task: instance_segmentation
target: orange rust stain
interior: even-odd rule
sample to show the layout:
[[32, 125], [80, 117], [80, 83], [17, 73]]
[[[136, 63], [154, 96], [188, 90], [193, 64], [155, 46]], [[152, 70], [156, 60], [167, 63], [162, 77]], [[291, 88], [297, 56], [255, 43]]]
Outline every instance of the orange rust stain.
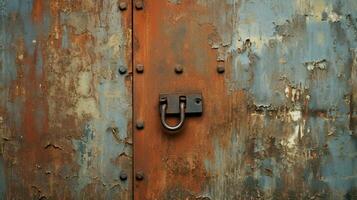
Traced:
[[[204, 159], [213, 157], [211, 131], [206, 124], [214, 124], [218, 126], [225, 123], [225, 110], [230, 110], [226, 106], [224, 99], [226, 88], [223, 76], [216, 75], [216, 52], [210, 48], [207, 39], [215, 29], [202, 25], [191, 19], [198, 15], [204, 15], [207, 10], [200, 6], [195, 5], [182, 7], [175, 7], [162, 1], [155, 1], [148, 5], [145, 11], [136, 13], [134, 17], [134, 33], [138, 43], [134, 45], [135, 49], [134, 58], [136, 63], [143, 63], [148, 69], [143, 75], [134, 75], [134, 119], [145, 119], [145, 124], [149, 124], [141, 133], [135, 134], [134, 144], [135, 170], [144, 172], [147, 179], [135, 183], [135, 199], [163, 199], [177, 195], [174, 191], [178, 190], [187, 191], [191, 194], [197, 195], [201, 194], [211, 174], [205, 168]], [[161, 127], [157, 105], [159, 92], [179, 92], [202, 92], [204, 99], [204, 114], [200, 117], [188, 119], [185, 125], [179, 134], [170, 137]], [[177, 64], [182, 64], [184, 68], [184, 73], [178, 77], [171, 68]], [[238, 103], [244, 101], [243, 94], [237, 96]], [[165, 21], [161, 19], [171, 19]]]
[[[11, 84], [9, 91], [9, 100], [17, 106], [21, 111], [20, 116], [21, 124], [19, 127], [11, 126], [13, 137], [18, 136], [21, 138], [21, 144], [17, 150], [8, 150], [6, 155], [7, 159], [12, 159], [11, 156], [16, 156], [16, 164], [12, 166], [11, 173], [14, 173], [22, 183], [11, 181], [8, 184], [8, 194], [24, 199], [21, 195], [28, 197], [39, 195], [34, 188], [38, 188], [42, 196], [51, 196], [56, 199], [67, 196], [66, 200], [71, 197], [71, 187], [67, 187], [68, 183], [65, 179], [56, 178], [54, 175], [60, 172], [63, 166], [69, 167], [77, 172], [77, 165], [73, 165], [75, 159], [69, 155], [67, 149], [73, 149], [71, 142], [61, 141], [58, 137], [62, 138], [64, 135], [58, 135], [58, 129], [50, 128], [49, 121], [49, 107], [48, 103], [50, 99], [47, 89], [49, 87], [46, 67], [48, 67], [47, 52], [44, 48], [48, 48], [47, 43], [42, 41], [37, 41], [36, 46], [33, 53], [28, 53], [24, 47], [24, 43], [22, 40], [16, 44], [20, 47], [17, 53], [17, 77]], [[62, 128], [66, 130], [72, 130], [79, 126], [74, 124], [74, 120], [68, 117], [68, 120]], [[53, 183], [63, 185], [64, 189], [52, 191]], [[50, 121], [61, 121], [57, 115], [52, 115]], [[43, 66], [39, 66], [39, 58], [41, 58]], [[13, 191], [21, 191], [21, 192], [15, 195]], [[24, 190], [23, 186], [32, 186]]]
[[32, 10], [32, 20], [36, 23], [41, 23], [43, 20], [43, 13], [44, 9], [43, 4], [43, 0], [34, 0]]
[[[27, 64], [27, 71], [24, 78], [24, 87], [25, 91], [24, 96], [23, 124], [25, 138], [30, 142], [34, 142], [39, 140], [40, 135], [48, 131], [48, 118], [47, 116], [48, 106], [46, 102], [43, 87], [45, 80], [44, 71], [40, 76], [36, 75], [36, 67], [39, 50], [37, 46], [32, 57]], [[45, 113], [40, 115], [37, 113], [39, 110]]]
[[85, 33], [72, 35], [70, 36], [71, 42], [74, 45], [78, 46], [81, 52], [86, 52], [87, 50], [87, 46], [94, 43], [94, 36], [87, 32]]
[[77, 35], [73, 38], [73, 40], [74, 38], [73, 43], [81, 46], [85, 45], [88, 41], [90, 41], [94, 39], [92, 35], [88, 33], [82, 33], [84, 34]]

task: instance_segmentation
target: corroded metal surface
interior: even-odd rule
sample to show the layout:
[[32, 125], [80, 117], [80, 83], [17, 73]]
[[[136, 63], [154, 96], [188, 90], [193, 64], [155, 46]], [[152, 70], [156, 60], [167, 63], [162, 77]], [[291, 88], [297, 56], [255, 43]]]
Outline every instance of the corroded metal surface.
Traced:
[[[144, 9], [134, 11], [134, 64], [144, 64], [144, 73], [134, 75], [134, 120], [143, 120], [146, 128], [134, 131], [134, 170], [144, 174], [144, 179], [135, 181], [134, 188], [135, 199], [323, 199], [356, 199], [356, 180], [356, 102], [357, 1], [353, 0], [246, 0], [214, 0], [210, 1], [196, 0], [165, 0], [159, 1], [144, 1]], [[202, 92], [205, 100], [204, 114], [200, 118], [188, 119], [183, 130], [175, 136], [166, 134], [160, 124], [157, 101], [159, 93], [192, 92]], [[175, 65], [180, 65], [184, 68], [181, 74], [175, 74]], [[225, 67], [224, 73], [217, 73], [217, 66]]]
[[[156, 0], [135, 3], [133, 44], [131, 25], [132, 7], [130, 1], [91, 0], [82, 1], [52, 0], [0, 0], [0, 199], [132, 199], [133, 191], [136, 199], [356, 199], [357, 191], [356, 177], [357, 85], [357, 2], [353, 0]], [[204, 100], [204, 111], [202, 117], [188, 118], [182, 131], [174, 135], [167, 134], [160, 124], [158, 102], [159, 93], [202, 92]], [[131, 181], [132, 152], [131, 85], [132, 81], [131, 52], [132, 43], [134, 48], [134, 63], [137, 67], [134, 78], [135, 170], [135, 183]], [[183, 68], [177, 73], [176, 66]]]
[[[131, 187], [132, 144], [131, 129], [131, 5], [129, 0], [127, 10], [119, 11], [119, 1], [101, 0], [74, 1], [60, 0], [0, 0], [0, 146], [0, 199], [130, 199], [132, 194]], [[122, 66], [128, 68], [128, 73], [120, 75], [117, 70]], [[128, 179], [120, 181], [120, 172], [127, 174]]]

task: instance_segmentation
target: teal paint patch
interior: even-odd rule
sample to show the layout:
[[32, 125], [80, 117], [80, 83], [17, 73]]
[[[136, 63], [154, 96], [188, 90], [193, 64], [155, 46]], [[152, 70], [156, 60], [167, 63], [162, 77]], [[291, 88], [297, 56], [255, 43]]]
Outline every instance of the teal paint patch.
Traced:
[[5, 194], [6, 196], [6, 181], [5, 170], [3, 158], [0, 157], [0, 197], [1, 199], [5, 199], [6, 198]]
[[[99, 94], [99, 108], [101, 115], [101, 119], [94, 119], [85, 126], [83, 138], [80, 140], [74, 140], [73, 143], [77, 151], [77, 161], [80, 166], [79, 177], [78, 181], [79, 185], [76, 189], [79, 193], [88, 185], [94, 182], [98, 178], [101, 183], [105, 185], [106, 191], [109, 196], [113, 195], [112, 192], [117, 192], [111, 187], [119, 183], [119, 175], [122, 170], [127, 170], [118, 165], [117, 161], [121, 156], [132, 157], [132, 152], [131, 139], [129, 134], [130, 132], [127, 128], [131, 114], [131, 105], [129, 95], [123, 95], [126, 93], [125, 84], [119, 81], [105, 81], [103, 80], [99, 86], [98, 90]], [[126, 189], [130, 186], [126, 183], [125, 184], [121, 184], [120, 189]], [[115, 133], [113, 132], [113, 128], [115, 128]]]
[[251, 69], [252, 65], [251, 65], [254, 61], [250, 60], [249, 55], [250, 57], [251, 53], [248, 49], [246, 52], [238, 54], [239, 53], [235, 52], [232, 54], [234, 55], [233, 60], [232, 76], [230, 81], [229, 82], [230, 87], [236, 88], [238, 87], [242, 89], [247, 90], [250, 88], [251, 82], [253, 78], [253, 73]]
[[[36, 77], [43, 77], [44, 72], [43, 63], [43, 52], [41, 46], [41, 44], [38, 44], [38, 48], [35, 54], [36, 56], [36, 63], [35, 61], [36, 69]], [[37, 41], [36, 42], [37, 44]]]
[[[10, 92], [9, 90], [11, 82], [16, 79], [19, 78], [17, 73], [18, 67], [17, 60], [25, 59], [25, 54], [30, 58], [34, 57], [33, 59], [36, 65], [36, 78], [42, 77], [43, 73], [43, 68], [42, 47], [40, 44], [41, 37], [47, 38], [49, 32], [51, 19], [49, 10], [43, 11], [44, 19], [42, 23], [38, 24], [34, 24], [31, 17], [33, 1], [29, 0], [25, 2], [18, 0], [9, 1], [7, 0], [0, 0], [0, 8], [1, 12], [0, 17], [0, 77], [0, 87], [9, 89], [5, 90], [0, 90], [0, 103], [8, 112], [11, 117], [11, 124], [15, 124], [15, 128], [17, 129], [21, 126], [22, 120], [21, 114], [23, 110], [23, 98], [18, 97], [12, 101], [9, 101], [9, 96]], [[19, 52], [18, 44], [21, 40], [25, 43], [24, 52]], [[28, 75], [29, 66], [25, 64], [25, 75]], [[43, 7], [49, 7], [47, 2]], [[34, 94], [37, 95], [44, 95], [42, 94]]]
[[73, 141], [73, 144], [77, 152], [77, 161], [80, 166], [80, 169], [78, 173], [78, 185], [75, 189], [78, 196], [79, 197], [80, 197], [80, 193], [83, 188], [88, 184], [90, 183], [91, 179], [88, 169], [90, 166], [92, 162], [93, 149], [92, 142], [95, 136], [95, 133], [94, 133], [90, 124], [86, 124], [84, 128], [84, 134], [81, 140], [77, 141]]
[[357, 161], [356, 156], [357, 148], [357, 142], [355, 138], [347, 132], [339, 131], [338, 136], [333, 138], [328, 141], [329, 156], [324, 159], [324, 163], [321, 167], [323, 180], [327, 182], [330, 188], [332, 188], [338, 192], [344, 194], [355, 187], [357, 182], [356, 172]]
[[[2, 0], [2, 4], [5, 5], [3, 9], [6, 14], [7, 18], [6, 22], [7, 26], [5, 30], [9, 37], [14, 39], [13, 42], [17, 39], [24, 39], [26, 49], [28, 53], [32, 55], [35, 49], [34, 40], [38, 40], [42, 36], [46, 36], [49, 31], [50, 26], [51, 22], [50, 11], [49, 9], [45, 9], [43, 15], [44, 15], [42, 23], [37, 24], [32, 21], [32, 12], [33, 0], [27, 0], [25, 3], [21, 0]], [[12, 14], [16, 13], [16, 17], [12, 20], [8, 17]], [[49, 7], [49, 2], [44, 0], [44, 7]]]
[[[10, 47], [14, 37], [16, 31], [11, 31], [17, 26], [15, 22], [13, 26], [9, 23], [9, 15], [11, 10], [9, 7], [12, 5], [17, 4], [17, 1], [13, 1], [13, 3], [8, 3], [4, 0], [0, 0], [1, 11], [0, 20], [0, 70], [1, 74], [0, 84], [4, 87], [8, 86], [8, 85], [16, 76], [17, 70], [16, 72], [16, 67], [15, 63], [16, 53], [14, 49]], [[0, 95], [5, 98], [0, 98], [2, 105], [4, 105], [4, 100], [6, 100], [5, 95], [6, 94], [4, 90], [0, 90]]]
[[62, 39], [61, 43], [62, 41], [62, 48], [66, 49], [69, 48], [70, 44], [69, 37], [68, 33], [67, 26], [64, 25], [63, 28]]

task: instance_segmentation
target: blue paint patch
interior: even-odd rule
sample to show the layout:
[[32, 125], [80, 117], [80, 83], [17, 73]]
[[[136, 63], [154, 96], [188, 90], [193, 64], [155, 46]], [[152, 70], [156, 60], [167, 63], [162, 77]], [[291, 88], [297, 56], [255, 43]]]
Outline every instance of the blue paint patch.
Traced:
[[[76, 188], [78, 192], [93, 181], [94, 177], [99, 177], [99, 180], [108, 187], [115, 184], [118, 180], [119, 174], [123, 169], [115, 163], [116, 159], [122, 154], [129, 156], [132, 155], [131, 145], [127, 145], [128, 133], [131, 132], [127, 129], [131, 113], [131, 109], [130, 96], [126, 94], [126, 90], [124, 80], [115, 82], [111, 81], [104, 81], [98, 86], [99, 100], [99, 108], [102, 118], [93, 120], [85, 126], [83, 138], [80, 140], [74, 140], [73, 143], [78, 154], [77, 157], [77, 161], [80, 166], [79, 177], [79, 186]], [[115, 137], [110, 129], [118, 126], [118, 132]], [[127, 183], [124, 187], [130, 187]], [[110, 191], [106, 194], [110, 196]]]
[[[347, 114], [349, 110], [349, 105], [345, 103], [344, 96], [352, 91], [349, 81], [350, 74], [351, 48], [356, 48], [356, 40], [349, 21], [342, 15], [341, 21], [337, 23], [317, 20], [314, 16], [304, 16], [308, 13], [300, 13], [299, 8], [290, 1], [242, 1], [239, 10], [235, 33], [240, 36], [232, 36], [243, 40], [250, 38], [252, 45], [252, 52], [256, 57], [255, 61], [250, 68], [246, 67], [247, 55], [233, 53], [233, 72], [231, 78], [228, 82], [232, 88], [249, 90], [254, 99], [254, 103], [258, 105], [270, 105], [278, 107], [285, 105], [291, 100], [285, 97], [284, 90], [287, 85], [300, 86], [309, 90], [311, 98], [308, 109], [322, 110], [335, 109], [342, 114]], [[354, 2], [327, 1], [326, 5], [332, 4], [340, 9], [338, 13], [355, 13]], [[312, 71], [307, 70], [306, 62], [326, 60], [327, 64], [327, 69], [316, 69]]]
[[[123, 182], [119, 180], [120, 171], [125, 170], [129, 175], [131, 172], [131, 168], [127, 168], [131, 165], [132, 153], [131, 131], [128, 127], [132, 117], [131, 92], [127, 87], [126, 77], [117, 75], [117, 70], [120, 65], [127, 66], [126, 59], [126, 53], [124, 48], [117, 48], [126, 46], [126, 40], [125, 35], [122, 31], [121, 17], [117, 10], [116, 6], [110, 6], [116, 2], [107, 1], [105, 7], [112, 9], [99, 14], [99, 18], [109, 19], [105, 27], [99, 26], [92, 21], [89, 14], [80, 12], [67, 15], [61, 15], [61, 22], [65, 31], [62, 40], [63, 47], [67, 48], [69, 30], [79, 34], [85, 31], [94, 36], [96, 45], [90, 50], [93, 54], [100, 55], [100, 59], [94, 62], [91, 68], [97, 70], [103, 70], [102, 75], [96, 77], [93, 88], [97, 101], [96, 108], [99, 112], [99, 116], [94, 118], [87, 122], [88, 129], [84, 132], [92, 132], [93, 138], [85, 142], [85, 133], [81, 140], [72, 140], [77, 151], [77, 162], [80, 168], [77, 191], [79, 195], [88, 184], [94, 184], [99, 182], [105, 189], [105, 198], [110, 199], [120, 191], [129, 190], [130, 187], [128, 182]], [[106, 77], [107, 72], [112, 72], [112, 75]], [[83, 157], [90, 160], [89, 164], [87, 160], [79, 159]], [[116, 42], [115, 47], [109, 41]], [[91, 148], [91, 153], [86, 152]], [[113, 16], [108, 17], [108, 13]], [[115, 128], [115, 133], [111, 130]]]
[[67, 37], [69, 37], [68, 33], [69, 35], [67, 28], [68, 27], [64, 25], [63, 27], [62, 40], [62, 48], [66, 49], [69, 48], [70, 43], [69, 42], [69, 38]]
[[329, 187], [333, 188], [338, 191], [345, 193], [349, 190], [356, 186], [357, 180], [356, 173], [357, 175], [357, 154], [356, 156], [357, 148], [357, 143], [356, 139], [348, 133], [344, 133], [333, 139], [328, 141], [329, 156], [325, 157], [323, 164], [321, 167], [322, 175], [323, 180], [328, 183]]
[[[25, 52], [30, 58], [34, 53], [34, 49], [39, 42], [38, 39], [42, 38], [47, 38], [51, 19], [49, 9], [45, 9], [43, 22], [39, 24], [34, 24], [31, 17], [33, 1], [29, 0], [24, 1], [20, 0], [0, 0], [0, 8], [1, 12], [0, 17], [0, 88], [10, 88], [11, 82], [17, 78], [17, 71], [18, 67], [16, 63], [18, 53], [16, 48], [12, 48], [23, 41], [25, 44], [24, 54]], [[5, 106], [10, 116], [13, 116], [10, 123], [15, 125], [17, 129], [22, 122], [22, 115], [21, 117], [23, 100], [20, 96], [10, 102], [9, 99], [9, 90], [0, 90], [0, 105]], [[42, 49], [39, 47], [36, 58], [36, 75], [40, 76], [43, 71]], [[49, 7], [48, 2], [45, 2], [45, 7]], [[23, 59], [26, 55], [22, 55]], [[27, 66], [24, 70], [28, 70]], [[40, 93], [35, 95], [41, 95]]]
[[228, 82], [229, 85], [233, 85], [233, 87], [237, 86], [242, 89], [248, 89], [251, 81], [252, 81], [253, 75], [250, 68], [251, 68], [249, 58], [248, 52], [245, 52], [241, 54], [239, 54], [235, 52], [234, 54], [233, 61], [233, 65], [231, 81]]
[[275, 31], [274, 28], [273, 23], [277, 23], [277, 24], [285, 22], [285, 20], [290, 18], [294, 13], [294, 6], [293, 1], [289, 1], [281, 0], [275, 1], [243, 0], [237, 12], [239, 16], [238, 26], [237, 26], [240, 37], [244, 40], [252, 37], [257, 38], [272, 37]]

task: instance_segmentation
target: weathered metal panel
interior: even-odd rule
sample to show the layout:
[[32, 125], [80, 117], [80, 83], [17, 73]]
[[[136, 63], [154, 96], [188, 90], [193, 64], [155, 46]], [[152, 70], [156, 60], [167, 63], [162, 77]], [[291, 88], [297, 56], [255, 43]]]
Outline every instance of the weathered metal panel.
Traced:
[[[127, 0], [127, 9], [119, 10], [118, 1], [104, 0], [69, 1], [65, 0], [0, 0], [0, 151], [0, 199], [130, 199], [132, 195], [131, 184], [132, 147], [131, 122], [131, 1]], [[128, 72], [122, 75], [117, 70], [122, 66], [126, 67]], [[121, 172], [125, 172], [129, 179], [122, 181], [119, 177]]]
[[[134, 10], [134, 64], [144, 64], [144, 72], [134, 74], [134, 121], [144, 121], [145, 127], [134, 131], [134, 171], [144, 173], [144, 179], [135, 180], [134, 191], [135, 199], [356, 199], [357, 186], [356, 171], [356, 96], [357, 0], [224, 0], [205, 1], [201, 0], [165, 0], [159, 1], [144, 1], [144, 9]], [[193, 92], [202, 91], [205, 105], [202, 117], [188, 119], [184, 129], [176, 135], [166, 135], [160, 124], [158, 108], [158, 95], [162, 92]], [[174, 66], [180, 64], [184, 69], [182, 74], [175, 74]], [[215, 68], [219, 65], [225, 66], [225, 73], [219, 75]]]
[[[144, 72], [135, 74], [134, 95], [134, 122], [144, 121], [144, 129], [135, 130], [135, 172], [143, 172], [144, 180], [137, 179], [134, 186], [135, 199], [356, 199], [356, 116], [357, 32], [356, 23], [357, 3], [353, 0], [267, 0], [211, 0], [164, 0], [160, 1], [145, 1], [143, 9], [138, 6], [134, 14], [134, 64], [144, 64]], [[131, 6], [129, 0], [127, 9], [119, 10], [117, 1], [86, 1], [0, 0], [0, 134], [1, 138], [0, 177], [0, 196], [5, 199], [131, 199], [131, 42]], [[204, 112], [202, 117], [189, 118], [183, 130], [175, 136], [166, 134], [161, 127], [158, 112], [158, 96], [160, 92], [203, 92]], [[176, 64], [183, 66], [183, 73], [178, 75], [173, 71]], [[121, 172], [127, 172], [128, 180], [123, 182], [118, 178]], [[225, 74], [216, 73], [216, 66], [224, 66]], [[120, 66], [128, 67], [128, 73], [118, 74]]]

